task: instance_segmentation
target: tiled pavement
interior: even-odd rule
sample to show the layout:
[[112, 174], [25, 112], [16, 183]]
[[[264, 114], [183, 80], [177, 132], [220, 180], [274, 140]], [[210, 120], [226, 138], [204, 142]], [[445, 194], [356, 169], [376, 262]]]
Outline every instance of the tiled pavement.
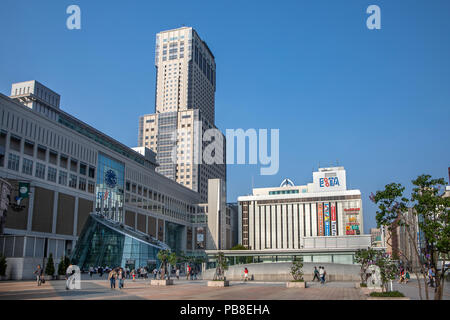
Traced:
[[81, 290], [65, 290], [65, 281], [49, 281], [38, 287], [34, 281], [14, 281], [0, 282], [0, 300], [43, 299], [81, 299], [86, 300], [97, 299], [102, 300], [127, 299], [176, 300], [180, 299], [193, 300], [324, 300], [356, 300], [365, 299], [359, 289], [355, 289], [353, 283], [331, 283], [321, 286], [316, 284], [306, 289], [286, 288], [284, 282], [264, 283], [251, 282], [245, 283], [232, 281], [230, 287], [223, 288], [207, 287], [205, 281], [200, 280], [194, 281], [176, 280], [173, 286], [162, 287], [150, 286], [149, 280], [138, 280], [134, 282], [128, 279], [125, 283], [125, 289], [110, 290], [108, 280], [82, 280]]

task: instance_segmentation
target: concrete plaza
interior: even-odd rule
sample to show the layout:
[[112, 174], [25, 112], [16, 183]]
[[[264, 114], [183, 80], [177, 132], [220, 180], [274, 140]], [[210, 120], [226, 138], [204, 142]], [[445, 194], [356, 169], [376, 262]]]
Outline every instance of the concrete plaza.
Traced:
[[[251, 282], [231, 281], [230, 287], [224, 288], [207, 287], [207, 280], [188, 281], [184, 279], [174, 280], [174, 286], [160, 287], [150, 286], [150, 279], [141, 279], [134, 281], [126, 279], [124, 289], [111, 289], [109, 282], [106, 277], [100, 278], [94, 275], [93, 279], [83, 275], [80, 290], [65, 290], [65, 280], [50, 280], [38, 287], [35, 281], [0, 281], [0, 300], [141, 300], [145, 299], [152, 300], [363, 300], [367, 298], [360, 290], [355, 288], [355, 282], [329, 282], [322, 285], [316, 282], [308, 282], [308, 289], [294, 288], [286, 288], [285, 282]], [[413, 300], [419, 299], [416, 280], [412, 280], [409, 284], [394, 284], [394, 289], [402, 292]], [[450, 301], [450, 293], [448, 285], [445, 290], [444, 299]], [[430, 298], [435, 297], [430, 289]]]

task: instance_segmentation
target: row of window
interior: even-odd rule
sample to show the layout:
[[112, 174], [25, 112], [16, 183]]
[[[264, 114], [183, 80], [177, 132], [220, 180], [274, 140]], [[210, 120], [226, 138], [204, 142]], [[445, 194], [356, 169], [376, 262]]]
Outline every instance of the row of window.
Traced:
[[[95, 190], [95, 183], [82, 177], [78, 177], [77, 175], [73, 174], [60, 170], [57, 177], [57, 169], [48, 165], [47, 170], [47, 180], [56, 183], [58, 178], [58, 184], [76, 189], [78, 188], [79, 190], [86, 191], [87, 186], [87, 192], [94, 194]], [[8, 169], [19, 172], [20, 156], [9, 152], [8, 163]], [[34, 162], [31, 160], [24, 157], [22, 163], [22, 173], [28, 175], [33, 176], [33, 168]], [[46, 165], [45, 165], [36, 161], [34, 177], [45, 180], [46, 174]]]

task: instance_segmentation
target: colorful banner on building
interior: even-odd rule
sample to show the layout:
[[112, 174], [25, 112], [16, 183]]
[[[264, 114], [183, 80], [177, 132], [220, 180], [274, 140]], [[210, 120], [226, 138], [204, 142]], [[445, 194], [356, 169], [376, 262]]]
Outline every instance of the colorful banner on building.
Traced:
[[324, 206], [324, 220], [325, 232], [325, 236], [330, 236], [330, 216], [329, 203], [325, 203]]
[[320, 202], [317, 206], [317, 216], [318, 232], [318, 236], [322, 236], [324, 235], [323, 212], [323, 206]]
[[337, 234], [337, 225], [336, 208], [335, 203], [331, 203], [331, 234], [332, 236], [336, 236]]

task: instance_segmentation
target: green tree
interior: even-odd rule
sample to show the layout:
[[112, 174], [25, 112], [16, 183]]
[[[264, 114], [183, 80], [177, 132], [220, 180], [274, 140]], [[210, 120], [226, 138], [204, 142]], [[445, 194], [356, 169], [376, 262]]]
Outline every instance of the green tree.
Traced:
[[66, 271], [66, 267], [64, 257], [61, 257], [60, 264], [59, 262], [58, 269], [58, 275], [62, 276], [65, 275]]
[[[420, 230], [424, 234], [427, 262], [429, 266], [436, 268], [436, 289], [435, 299], [442, 299], [444, 272], [440, 272], [437, 268], [439, 259], [442, 259], [443, 266], [448, 259], [450, 240], [450, 229], [449, 218], [450, 198], [444, 196], [445, 179], [431, 179], [431, 175], [422, 175], [412, 181], [414, 188], [410, 199], [404, 197], [403, 193], [405, 189], [401, 184], [393, 183], [386, 185], [384, 190], [378, 191], [370, 197], [372, 201], [378, 205], [378, 209], [376, 217], [378, 227], [382, 226], [387, 228], [392, 234], [395, 229], [400, 226], [405, 230], [408, 240], [412, 244], [415, 261], [422, 261], [422, 257], [420, 249], [417, 242], [417, 237], [416, 220]], [[426, 299], [429, 300], [427, 286], [426, 271], [422, 263], [420, 263], [420, 268], [425, 288]], [[410, 258], [400, 250], [398, 252], [402, 258], [411, 264]], [[421, 281], [418, 281], [420, 298], [422, 299]], [[413, 269], [418, 280], [420, 278], [417, 270]], [[408, 214], [408, 207], [413, 209], [409, 211], [414, 215], [412, 220], [411, 214]]]
[[6, 257], [0, 254], [0, 276], [5, 276], [7, 267], [7, 264]]
[[357, 263], [361, 265], [360, 271], [361, 283], [363, 284], [367, 284], [368, 275], [367, 271], [370, 265], [374, 263], [376, 257], [377, 251], [371, 248], [367, 248], [369, 249], [360, 249], [356, 251], [355, 255], [355, 259]]
[[379, 251], [375, 253], [375, 265], [379, 267], [380, 271], [381, 280], [382, 284], [382, 288], [384, 292], [388, 291], [387, 288], [390, 281], [394, 280], [398, 271], [397, 265], [396, 264], [386, 253]]
[[53, 276], [55, 272], [55, 270], [54, 263], [52, 253], [50, 253], [45, 270], [45, 274], [51, 276]]
[[[412, 181], [414, 186], [412, 196], [412, 201], [414, 201], [414, 211], [418, 218], [419, 227], [424, 235], [427, 250], [426, 254], [427, 262], [431, 267], [435, 268], [436, 283], [435, 300], [442, 300], [445, 272], [444, 266], [449, 259], [450, 245], [450, 197], [445, 197], [445, 189], [446, 183], [443, 178], [436, 179], [432, 179], [430, 175], [422, 175]], [[442, 261], [442, 270], [439, 269], [438, 261]]]
[[295, 282], [296, 281], [304, 281], [303, 276], [304, 275], [303, 268], [303, 257], [294, 257], [291, 268], [291, 272], [290, 272]]
[[219, 253], [215, 256], [217, 264], [216, 267], [216, 271], [214, 275], [213, 280], [218, 280], [223, 281], [224, 279], [224, 274], [226, 269], [227, 271], [228, 267], [228, 262], [223, 252], [217, 252]]
[[175, 252], [171, 252], [168, 250], [160, 250], [157, 255], [157, 256], [161, 263], [161, 279], [165, 279], [164, 278], [166, 272], [169, 280], [170, 280], [171, 273], [168, 269], [168, 265], [176, 265], [177, 259]]
[[[237, 259], [236, 260], [238, 264], [251, 263], [253, 262], [253, 258], [250, 256], [243, 256], [241, 257], [237, 257]], [[248, 250], [248, 248], [247, 248], [241, 244], [238, 244], [236, 245], [229, 250]]]

